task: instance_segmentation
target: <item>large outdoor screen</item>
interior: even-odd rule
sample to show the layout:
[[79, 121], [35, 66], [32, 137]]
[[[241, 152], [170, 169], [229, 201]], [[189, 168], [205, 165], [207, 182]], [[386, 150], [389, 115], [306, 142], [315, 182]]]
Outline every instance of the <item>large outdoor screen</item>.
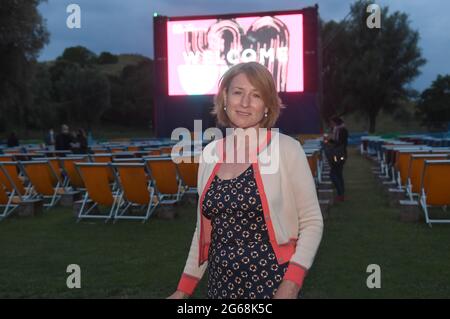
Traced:
[[226, 70], [240, 62], [256, 61], [266, 66], [273, 75], [279, 92], [303, 92], [304, 88], [303, 65], [303, 14], [286, 14], [284, 15], [244, 17], [231, 19], [198, 19], [169, 21], [167, 25], [168, 61], [168, 87], [169, 95], [201, 95], [216, 94], [219, 80]]

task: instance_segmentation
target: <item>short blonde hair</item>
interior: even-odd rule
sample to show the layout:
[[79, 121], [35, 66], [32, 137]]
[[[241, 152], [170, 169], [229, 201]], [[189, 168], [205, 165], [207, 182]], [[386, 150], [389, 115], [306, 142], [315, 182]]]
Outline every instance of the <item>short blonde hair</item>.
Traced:
[[214, 99], [214, 106], [212, 114], [216, 116], [217, 122], [221, 127], [229, 127], [231, 123], [224, 109], [225, 105], [225, 96], [233, 79], [240, 74], [245, 74], [250, 82], [260, 93], [263, 101], [268, 110], [267, 117], [264, 117], [261, 123], [261, 127], [270, 128], [274, 126], [280, 114], [280, 110], [283, 106], [277, 92], [273, 77], [267, 68], [261, 64], [256, 62], [247, 62], [238, 64], [230, 68], [222, 77], [219, 83], [219, 87], [218, 92]]

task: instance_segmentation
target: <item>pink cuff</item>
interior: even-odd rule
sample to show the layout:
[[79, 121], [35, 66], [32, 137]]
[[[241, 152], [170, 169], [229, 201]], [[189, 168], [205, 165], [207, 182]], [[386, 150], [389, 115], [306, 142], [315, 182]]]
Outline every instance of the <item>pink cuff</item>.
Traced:
[[287, 270], [284, 276], [283, 280], [287, 280], [291, 281], [295, 283], [301, 288], [303, 284], [304, 277], [305, 277], [307, 273], [307, 269], [304, 267], [296, 263], [292, 262], [290, 262]]
[[194, 277], [187, 274], [183, 273], [178, 285], [177, 290], [181, 291], [189, 295], [189, 296], [192, 295], [195, 289], [199, 282], [199, 278]]

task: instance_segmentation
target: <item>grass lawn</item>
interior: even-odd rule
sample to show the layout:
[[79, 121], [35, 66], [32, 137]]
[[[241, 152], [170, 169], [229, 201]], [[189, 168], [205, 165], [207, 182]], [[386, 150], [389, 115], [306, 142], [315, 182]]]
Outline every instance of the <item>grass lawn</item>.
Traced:
[[[89, 221], [76, 224], [70, 209], [62, 208], [54, 209], [37, 218], [12, 218], [0, 222], [0, 298], [164, 298], [174, 291], [184, 266], [195, 224], [195, 206], [185, 204], [179, 208], [179, 216], [175, 221], [152, 218], [146, 225], [136, 222], [122, 222], [105, 224], [100, 221]], [[336, 205], [331, 209], [330, 217], [325, 223], [324, 236], [316, 260], [305, 282], [302, 294], [304, 298], [445, 298], [450, 296], [450, 225], [436, 225], [431, 229], [423, 223], [400, 223], [396, 209], [388, 207], [385, 197], [377, 187], [375, 179], [370, 169], [372, 164], [352, 150], [345, 171], [348, 201]], [[81, 268], [81, 289], [67, 289], [66, 284], [66, 269], [69, 264], [78, 264]], [[366, 280], [369, 275], [366, 271], [368, 264], [378, 264], [381, 268], [381, 289], [367, 289]], [[206, 296], [206, 275], [193, 297], [201, 298]]]

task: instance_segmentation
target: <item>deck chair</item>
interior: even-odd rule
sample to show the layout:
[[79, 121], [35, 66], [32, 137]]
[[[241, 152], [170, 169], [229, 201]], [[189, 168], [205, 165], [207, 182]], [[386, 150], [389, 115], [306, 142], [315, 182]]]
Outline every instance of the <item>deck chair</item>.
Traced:
[[147, 155], [152, 156], [161, 156], [162, 154], [161, 155], [161, 150], [157, 149], [148, 149], [147, 151], [146, 149]]
[[61, 196], [64, 192], [62, 180], [49, 161], [25, 161], [23, 162], [19, 162], [19, 166], [22, 170], [23, 174], [27, 177], [32, 187], [32, 193], [36, 195], [35, 197], [40, 197], [45, 200], [49, 200], [49, 202], [43, 205], [48, 209], [55, 206], [61, 198]]
[[433, 223], [450, 223], [450, 219], [432, 219], [429, 215], [428, 207], [433, 206], [440, 206], [446, 209], [450, 204], [450, 160], [425, 160], [424, 170], [423, 172], [421, 190], [420, 205], [423, 211], [424, 211], [426, 223], [431, 227]]
[[90, 157], [91, 162], [98, 163], [108, 163], [112, 162], [112, 154], [110, 153], [97, 153], [95, 154], [91, 154]]
[[38, 157], [34, 157], [30, 159], [33, 161], [48, 161], [49, 163], [52, 167], [54, 171], [57, 175], [60, 180], [63, 181], [65, 179], [63, 174], [63, 170], [61, 169], [60, 162], [59, 158], [55, 157], [41, 157], [43, 158]]
[[140, 151], [140, 147], [139, 146], [131, 145], [127, 147], [127, 151], [132, 152]]
[[[110, 175], [114, 176], [114, 172], [110, 163], [75, 163], [75, 166], [83, 180], [83, 182], [86, 188], [86, 192], [83, 198], [77, 221], [78, 222], [82, 219], [88, 218], [101, 219], [105, 219], [105, 222], [111, 220], [118, 206], [120, 197], [120, 192], [116, 190], [110, 181], [109, 177]], [[98, 213], [95, 209], [101, 207], [101, 206], [110, 208], [107, 214]]]
[[113, 159], [113, 163], [142, 163], [144, 162], [143, 158], [136, 157], [134, 158], [115, 158]]
[[17, 162], [0, 162], [0, 180], [6, 188], [7, 192], [11, 193], [15, 191], [19, 195], [26, 198], [33, 198], [32, 191], [32, 186], [27, 186], [25, 182], [25, 178], [19, 174], [20, 170], [19, 166]]
[[[14, 183], [10, 180], [10, 184], [13, 185], [13, 189], [10, 193], [7, 188], [0, 179], [0, 221], [6, 218], [13, 213], [13, 212], [19, 205], [23, 201], [22, 197], [15, 187]], [[1, 166], [0, 169], [1, 171]]]
[[161, 147], [160, 150], [160, 154], [162, 155], [166, 155], [170, 156], [170, 155], [172, 151], [172, 147], [166, 146], [168, 147]]
[[[112, 154], [108, 153], [98, 153], [96, 154], [91, 154], [90, 157], [91, 162], [98, 163], [111, 163], [113, 160]], [[111, 170], [108, 175], [109, 182], [111, 183], [115, 182], [115, 179], [113, 171]]]
[[14, 160], [13, 155], [11, 154], [2, 154], [4, 155], [0, 155], [0, 162], [10, 162]]
[[9, 195], [6, 190], [5, 186], [1, 183], [0, 184], [0, 221], [5, 218], [9, 216], [18, 206], [18, 205], [13, 203], [13, 201], [14, 195]]
[[396, 165], [397, 173], [397, 184], [400, 189], [405, 189], [406, 192], [406, 186], [408, 177], [408, 173], [411, 156], [414, 154], [422, 154], [431, 153], [429, 152], [431, 151], [427, 150], [417, 149], [419, 150], [401, 150], [398, 154]]
[[[121, 196], [114, 217], [114, 221], [121, 219], [127, 219], [147, 221], [157, 206], [157, 199], [155, 195], [154, 189], [151, 185], [151, 180], [146, 165], [143, 163], [116, 163], [112, 164], [115, 169], [116, 177], [120, 190]], [[145, 215], [130, 215], [129, 210], [134, 207], [137, 207], [144, 211]]]
[[407, 185], [406, 189], [409, 200], [413, 201], [415, 197], [420, 197], [420, 188], [422, 183], [422, 179], [425, 162], [425, 160], [445, 160], [450, 157], [446, 154], [412, 154], [411, 159], [409, 163], [409, 169]]
[[80, 163], [89, 161], [87, 156], [82, 156], [80, 157], [65, 157], [59, 159], [60, 165], [64, 173], [64, 180], [63, 184], [65, 189], [69, 189], [84, 190], [85, 186], [82, 178], [75, 166], [75, 163]]
[[316, 153], [314, 152], [312, 153], [308, 153], [306, 154], [308, 162], [312, 175], [316, 181], [317, 179], [317, 162]]
[[178, 158], [177, 164], [176, 164], [179, 176], [180, 176], [183, 182], [184, 186], [187, 186], [187, 190], [185, 192], [189, 194], [197, 194], [197, 178], [199, 165], [198, 160], [195, 160], [195, 158], [190, 156]]
[[152, 185], [155, 189], [155, 193], [160, 204], [173, 204], [181, 200], [185, 190], [182, 180], [179, 176], [176, 165], [171, 159], [170, 157], [148, 157], [144, 158], [152, 180]]

